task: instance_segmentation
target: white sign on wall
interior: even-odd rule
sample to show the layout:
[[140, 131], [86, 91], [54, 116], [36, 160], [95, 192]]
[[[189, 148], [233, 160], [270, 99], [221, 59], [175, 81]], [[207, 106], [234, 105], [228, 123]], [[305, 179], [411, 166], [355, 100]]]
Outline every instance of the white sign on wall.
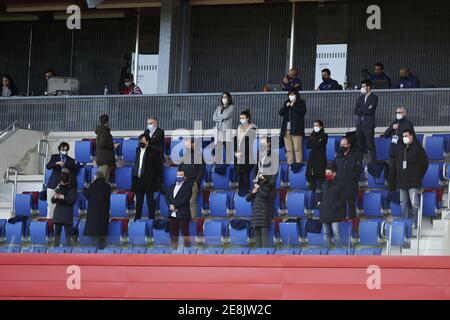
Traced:
[[347, 48], [347, 44], [330, 44], [328, 45], [317, 45], [316, 54], [315, 88], [319, 88], [318, 87], [322, 81], [321, 70], [326, 68], [330, 69], [331, 73], [331, 78], [337, 81], [342, 87], [346, 77]]
[[[159, 55], [146, 55], [140, 54], [138, 64], [138, 79], [135, 79], [135, 84], [139, 86], [144, 94], [153, 94], [157, 93], [158, 66], [158, 59]], [[135, 60], [135, 55], [133, 52], [132, 57], [132, 64], [131, 69], [133, 73]]]

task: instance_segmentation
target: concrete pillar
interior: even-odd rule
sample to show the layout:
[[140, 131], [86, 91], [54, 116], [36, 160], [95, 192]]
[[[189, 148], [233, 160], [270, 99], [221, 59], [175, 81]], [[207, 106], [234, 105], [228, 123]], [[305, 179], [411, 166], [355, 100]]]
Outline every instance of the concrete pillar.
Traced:
[[190, 5], [189, 0], [166, 0], [161, 2], [160, 34], [159, 51], [158, 87], [158, 93], [179, 93], [188, 92], [189, 88], [190, 49], [190, 27], [191, 23], [190, 16]]

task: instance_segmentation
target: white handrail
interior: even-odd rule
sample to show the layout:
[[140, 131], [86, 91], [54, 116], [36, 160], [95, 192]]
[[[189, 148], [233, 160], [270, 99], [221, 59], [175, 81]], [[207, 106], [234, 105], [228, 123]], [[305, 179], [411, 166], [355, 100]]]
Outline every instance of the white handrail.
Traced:
[[[417, 256], [419, 256], [420, 250], [420, 240], [422, 232], [422, 225], [423, 205], [423, 191], [422, 189], [418, 192], [413, 192], [413, 199], [411, 199], [412, 205], [414, 208], [414, 204], [415, 196], [418, 195], [420, 196], [419, 208], [417, 220]], [[414, 220], [413, 223], [414, 225]]]
[[18, 119], [6, 127], [1, 133], [0, 131], [0, 143], [4, 141], [5, 140], [17, 130], [17, 127]]

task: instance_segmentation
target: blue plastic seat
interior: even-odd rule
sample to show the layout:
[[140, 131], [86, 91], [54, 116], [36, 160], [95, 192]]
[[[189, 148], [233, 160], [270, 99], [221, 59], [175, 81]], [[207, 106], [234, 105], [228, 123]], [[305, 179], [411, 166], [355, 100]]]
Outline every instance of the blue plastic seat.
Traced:
[[249, 238], [250, 234], [250, 232], [249, 228], [242, 229], [240, 230], [234, 229], [230, 222], [229, 226], [230, 242], [233, 245], [248, 245]]
[[212, 187], [216, 190], [229, 190], [230, 188], [230, 184], [232, 179], [233, 173], [233, 169], [228, 165], [226, 169], [226, 173], [223, 175], [217, 174], [214, 170], [214, 165], [212, 168], [211, 175], [210, 173]]
[[352, 224], [352, 222], [350, 221], [343, 221], [345, 222], [340, 222], [338, 227], [339, 229], [341, 246], [346, 247], [350, 246], [351, 244]]
[[274, 254], [279, 255], [299, 255], [301, 253], [301, 249], [299, 248], [284, 248], [280, 249], [277, 249]]
[[122, 249], [120, 248], [114, 247], [110, 247], [112, 248], [108, 248], [97, 250], [96, 253], [101, 254], [118, 254], [122, 252]]
[[176, 180], [176, 173], [178, 169], [177, 167], [164, 167], [163, 170], [163, 176], [164, 186], [167, 190], [172, 184], [174, 184]]
[[239, 196], [238, 193], [233, 193], [232, 197], [233, 201], [233, 208], [235, 212], [235, 216], [240, 217], [250, 217], [252, 213], [252, 203], [247, 201], [244, 195], [244, 197]]
[[338, 143], [338, 138], [329, 136], [328, 139], [326, 147], [326, 156], [328, 161], [330, 161], [334, 160], [336, 156], [336, 152]]
[[[86, 221], [82, 220], [80, 220], [77, 227], [78, 229], [78, 240], [80, 244], [81, 245], [85, 246], [89, 246], [93, 245], [93, 241], [92, 237], [86, 236], [85, 237], [84, 232]], [[61, 241], [63, 241], [62, 238]]]
[[47, 253], [48, 247], [44, 246], [35, 246], [27, 248], [22, 248], [21, 252], [24, 253]]
[[124, 138], [113, 138], [113, 143], [115, 143], [119, 144], [118, 148], [114, 149], [114, 152], [117, 157], [119, 157], [123, 155], [122, 148], [123, 150], [123, 146]]
[[138, 147], [138, 139], [127, 139], [129, 140], [124, 140], [122, 146], [122, 150], [123, 160], [128, 163], [135, 163], [136, 155], [136, 150]]
[[115, 174], [115, 178], [116, 188], [120, 190], [131, 190], [132, 184], [132, 167], [119, 167], [121, 168], [116, 168]]
[[443, 138], [444, 146], [444, 152], [446, 153], [450, 153], [450, 134], [434, 134], [431, 136], [436, 137], [441, 137]]
[[374, 246], [378, 246], [379, 242], [380, 228], [381, 221], [377, 219], [373, 219], [375, 220], [364, 220], [360, 221], [359, 228], [360, 245]]
[[171, 249], [167, 247], [154, 247], [152, 248], [148, 248], [146, 252], [148, 254], [171, 254]]
[[48, 248], [47, 253], [61, 254], [62, 253], [71, 253], [73, 249], [74, 248], [68, 247], [55, 247], [53, 248]]
[[168, 230], [167, 231], [164, 229], [156, 229], [152, 227], [151, 236], [152, 234], [153, 240], [153, 244], [156, 245], [169, 245], [171, 242], [170, 236]]
[[73, 248], [72, 253], [75, 254], [90, 254], [98, 252], [96, 251], [98, 250], [94, 247], [76, 247], [78, 248]]
[[423, 188], [436, 189], [440, 188], [440, 180], [441, 172], [442, 168], [440, 164], [436, 163], [430, 163], [427, 170], [425, 175], [422, 181], [422, 186]]
[[50, 170], [45, 168], [44, 176], [44, 180], [45, 188], [48, 184], [48, 182], [51, 176], [52, 172], [51, 168]]
[[401, 208], [401, 205], [392, 201], [390, 202], [390, 206], [391, 214], [392, 216], [401, 217], [403, 216]]
[[275, 253], [275, 248], [254, 248], [250, 250], [250, 254], [263, 255], [271, 255]]
[[145, 254], [147, 250], [147, 248], [145, 247], [134, 247], [132, 248], [124, 249], [123, 248], [121, 253], [124, 254]]
[[168, 205], [166, 196], [164, 194], [160, 194], [159, 199], [159, 203], [158, 201], [160, 213], [161, 216], [168, 217], [169, 215], [169, 205]]
[[201, 249], [196, 253], [201, 254], [223, 254], [224, 250], [223, 248], [203, 248], [205, 249]]
[[222, 220], [209, 220], [204, 222], [203, 228], [203, 232], [204, 240], [205, 245], [210, 246], [210, 245], [217, 246], [222, 245], [223, 229], [224, 229]]
[[185, 254], [197, 254], [198, 250], [197, 248], [189, 247], [183, 247], [183, 249], [182, 253]]
[[438, 205], [436, 197], [436, 192], [432, 191], [430, 192], [424, 192], [423, 195], [423, 207], [422, 205], [423, 212], [423, 216], [427, 216], [432, 217], [436, 216], [436, 210], [438, 209]]
[[379, 177], [375, 177], [369, 173], [368, 174], [368, 188], [371, 189], [384, 189], [388, 186], [385, 185], [385, 175], [384, 170], [381, 172]]
[[280, 232], [280, 237], [283, 245], [285, 246], [300, 245], [300, 231], [299, 224], [296, 222], [284, 222], [279, 224]]
[[287, 159], [286, 158], [286, 151], [284, 147], [283, 148], [279, 148], [278, 154], [279, 156], [279, 161], [281, 162], [283, 161], [284, 163]]
[[31, 216], [32, 206], [32, 195], [30, 194], [16, 194], [15, 199], [15, 212], [16, 216], [18, 215], [27, 216], [27, 217]]
[[380, 248], [360, 248], [355, 250], [354, 255], [381, 255], [382, 249]]
[[0, 219], [0, 237], [5, 237], [6, 232], [5, 228], [7, 221], [6, 219]]
[[305, 214], [305, 209], [307, 201], [306, 192], [294, 191], [292, 192], [288, 192], [286, 196], [286, 203], [287, 215], [291, 217], [303, 217]]
[[81, 166], [82, 167], [78, 167], [76, 177], [77, 185], [77, 189], [81, 190], [85, 186], [86, 180], [86, 171], [85, 167]]
[[210, 215], [214, 217], [227, 217], [228, 215], [228, 193], [224, 191], [215, 191], [210, 193], [209, 204]]
[[382, 214], [382, 194], [379, 192], [365, 192], [363, 196], [363, 205], [364, 215], [367, 216], [381, 216]]
[[128, 226], [128, 233], [129, 243], [134, 246], [145, 245], [147, 244], [146, 239], [149, 235], [149, 226], [153, 221], [154, 220], [149, 220], [148, 222], [144, 220], [137, 220], [139, 221], [130, 222]]
[[110, 211], [111, 217], [120, 218], [127, 218], [128, 202], [127, 195], [125, 194], [111, 194], [110, 201]]
[[22, 244], [22, 237], [25, 233], [24, 229], [25, 229], [26, 224], [20, 221], [13, 224], [12, 224], [8, 222], [5, 226], [6, 240], [6, 244]]
[[5, 247], [0, 247], [0, 253], [20, 253], [22, 251], [22, 247], [18, 246], [3, 246]]
[[121, 244], [121, 237], [123, 233], [122, 230], [122, 222], [120, 221], [110, 221], [108, 225], [107, 236], [106, 243], [110, 245], [116, 245], [120, 246]]
[[444, 159], [444, 137], [438, 136], [430, 136], [432, 137], [427, 137], [425, 141], [425, 151], [429, 160], [436, 160], [443, 161]]
[[316, 233], [308, 232], [306, 234], [308, 242], [309, 245], [316, 246], [323, 246], [324, 244], [324, 228], [322, 227], [320, 233]]
[[299, 172], [295, 173], [289, 168], [288, 176], [289, 186], [292, 189], [307, 189], [306, 170], [306, 166], [302, 166], [302, 167]]
[[301, 250], [301, 255], [322, 255], [327, 254], [327, 251], [323, 249], [319, 248], [306, 248]]
[[75, 144], [75, 160], [79, 163], [87, 164], [88, 163], [92, 163], [92, 145], [90, 140], [85, 140], [87, 141], [76, 141]]
[[398, 246], [402, 246], [406, 244], [407, 232], [406, 224], [405, 221], [401, 220], [395, 220], [390, 224], [386, 223], [385, 225], [384, 223], [385, 228], [384, 232], [386, 239], [389, 239], [389, 233], [390, 233], [389, 229], [392, 228], [392, 234], [391, 245]]
[[333, 248], [335, 249], [331, 249], [328, 251], [328, 255], [353, 255], [355, 250], [352, 248]]
[[224, 249], [224, 250], [223, 254], [233, 254], [238, 255], [249, 254], [250, 249], [248, 248], [235, 248], [231, 247]]
[[34, 221], [30, 222], [30, 242], [33, 244], [43, 245], [47, 245], [48, 243], [47, 239], [48, 233], [48, 227], [47, 222], [43, 221]]
[[375, 146], [376, 150], [377, 160], [381, 160], [385, 161], [389, 160], [389, 151], [391, 140], [390, 138], [378, 137], [376, 138], [375, 139]]

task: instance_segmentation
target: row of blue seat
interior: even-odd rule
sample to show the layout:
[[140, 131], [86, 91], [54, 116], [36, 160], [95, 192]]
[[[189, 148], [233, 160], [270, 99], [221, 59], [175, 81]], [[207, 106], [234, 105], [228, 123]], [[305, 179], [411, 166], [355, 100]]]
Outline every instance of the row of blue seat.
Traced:
[[[253, 235], [250, 226], [239, 228], [233, 227], [232, 220], [224, 219], [220, 220], [204, 220], [202, 231], [198, 232], [198, 224], [196, 220], [191, 221], [190, 227], [191, 243], [195, 245], [195, 237], [203, 237], [205, 246], [221, 246], [225, 243], [224, 239], [229, 238], [230, 245], [241, 246], [248, 246]], [[128, 237], [131, 246], [147, 246], [148, 239], [152, 237], [154, 245], [170, 245], [169, 230], [156, 228], [152, 220], [139, 220], [129, 223], [127, 233], [124, 229], [122, 221], [110, 221], [108, 227], [107, 244], [118, 246], [122, 244], [122, 237]], [[359, 228], [359, 244], [365, 246], [378, 246], [382, 238], [387, 238], [392, 225], [392, 244], [401, 246], [405, 244], [407, 239], [411, 237], [411, 219], [398, 219], [389, 224], [380, 219], [361, 220]], [[277, 232], [275, 222], [273, 222], [269, 230], [269, 245], [274, 246], [275, 242], [280, 242], [282, 246], [301, 246], [304, 238], [310, 246], [323, 246], [323, 227], [320, 233], [307, 232], [308, 219], [303, 219], [293, 222], [279, 222], [279, 232]], [[32, 244], [37, 245], [48, 245], [48, 238], [53, 236], [53, 230], [50, 229], [47, 221], [32, 221], [30, 222], [4, 223], [4, 230], [7, 244], [23, 244], [23, 237], [29, 237]], [[74, 223], [73, 233], [81, 246], [90, 246], [94, 243], [91, 237], [84, 236], [85, 220], [79, 220]], [[345, 247], [351, 246], [351, 231], [352, 225], [351, 221], [339, 223], [341, 238], [341, 244]], [[61, 241], [64, 242], [64, 233]]]
[[167, 254], [224, 254], [245, 255], [249, 254], [262, 255], [365, 255], [381, 255], [382, 248], [361, 248], [357, 249], [351, 248], [347, 249], [341, 248], [330, 249], [320, 248], [307, 248], [303, 249], [297, 248], [284, 249], [266, 248], [237, 248], [233, 247], [225, 248], [185, 248], [181, 251], [173, 251], [166, 247], [142, 248], [107, 248], [102, 250], [98, 250], [94, 247], [78, 247], [74, 248], [68, 247], [63, 247], [51, 248], [39, 247], [20, 248], [22, 247], [0, 247], [0, 253], [55, 253], [59, 254], [63, 253], [82, 254]]
[[[450, 153], [450, 134], [434, 134], [424, 139], [424, 134], [417, 134], [418, 141], [424, 145], [425, 150], [430, 160], [444, 160], [444, 153]], [[113, 140], [121, 145], [116, 150], [116, 155], [123, 158], [124, 162], [134, 163], [138, 141], [136, 138], [127, 139], [119, 138]], [[86, 164], [92, 163], [95, 156], [95, 148], [92, 140], [75, 141], [75, 157], [78, 162]], [[389, 160], [389, 152], [390, 138], [376, 137], [375, 142], [378, 158], [380, 160]], [[339, 147], [341, 136], [329, 136], [326, 151], [327, 159], [330, 160], [334, 159]], [[171, 139], [170, 146], [165, 149], [165, 154], [170, 155], [178, 150], [181, 158], [182, 146], [180, 144], [184, 140], [180, 139]], [[303, 148], [303, 158], [307, 161], [310, 151], [307, 147], [309, 137], [305, 137]], [[259, 149], [258, 139], [255, 139], [252, 150], [255, 158]], [[285, 152], [284, 147], [279, 150], [280, 161], [286, 161]], [[212, 147], [211, 141], [205, 141], [207, 149]]]

